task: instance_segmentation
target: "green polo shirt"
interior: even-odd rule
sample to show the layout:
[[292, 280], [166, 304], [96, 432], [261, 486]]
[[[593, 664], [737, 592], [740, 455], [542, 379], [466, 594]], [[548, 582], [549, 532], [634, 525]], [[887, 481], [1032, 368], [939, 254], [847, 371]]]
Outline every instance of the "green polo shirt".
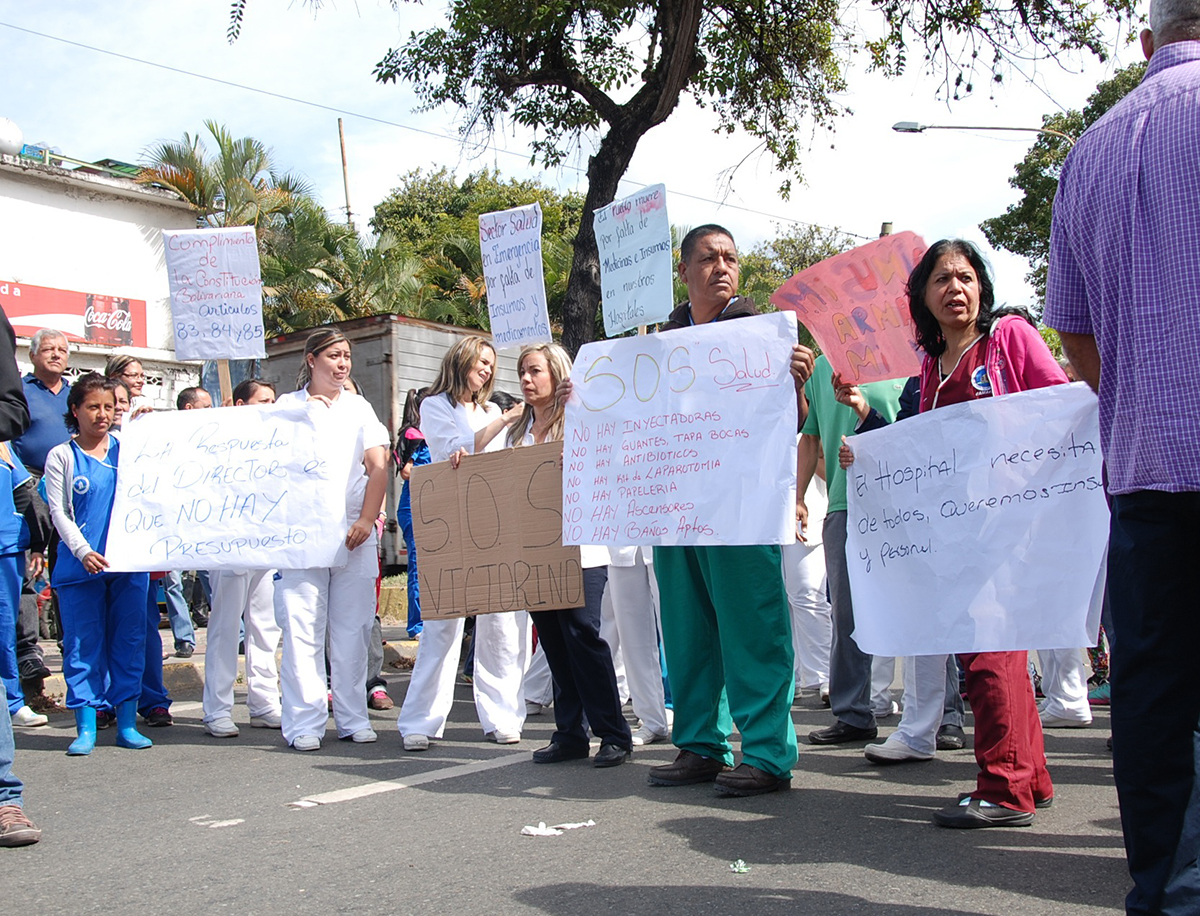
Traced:
[[[824, 451], [830, 512], [847, 510], [846, 472], [839, 467], [838, 454], [842, 436], [852, 436], [858, 421], [858, 415], [850, 408], [837, 402], [832, 384], [833, 369], [827, 358], [822, 354], [816, 361], [813, 373], [805, 386], [805, 393], [809, 403], [809, 412], [801, 433], [820, 437]], [[899, 409], [899, 398], [907, 381], [907, 377], [877, 382], [866, 383], [859, 386], [869, 405], [878, 411], [889, 423], [894, 421]]]

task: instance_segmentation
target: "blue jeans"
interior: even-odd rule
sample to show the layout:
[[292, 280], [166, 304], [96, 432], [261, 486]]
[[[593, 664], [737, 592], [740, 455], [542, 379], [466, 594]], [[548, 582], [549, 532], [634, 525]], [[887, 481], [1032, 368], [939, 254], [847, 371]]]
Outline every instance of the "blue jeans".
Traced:
[[22, 802], [23, 783], [13, 774], [12, 767], [14, 755], [14, 737], [10, 716], [0, 713], [0, 806], [15, 805], [21, 806]]
[[162, 581], [168, 617], [174, 638], [174, 644], [177, 651], [187, 645], [195, 647], [195, 635], [189, 609], [182, 591], [182, 579], [179, 571], [171, 571], [166, 573]]
[[162, 643], [158, 632], [160, 616], [158, 608], [156, 582], [150, 581], [144, 617], [146, 628], [144, 662], [138, 711], [144, 715], [152, 709], [160, 707], [169, 709], [171, 700], [163, 681]]
[[[407, 500], [402, 498], [397, 514], [399, 524], [403, 533], [407, 552], [407, 586], [408, 608], [407, 633], [411, 638], [422, 632], [423, 625], [421, 616], [416, 552], [411, 507]], [[406, 495], [409, 488], [406, 481], [404, 489]]]
[[20, 685], [16, 648], [17, 628], [21, 583], [20, 565], [24, 562], [24, 554], [0, 556], [0, 657], [0, 673], [7, 699], [7, 707], [10, 714], [16, 713], [25, 703], [23, 692]]
[[1129, 869], [1135, 885], [1125, 900], [1128, 914], [1194, 914], [1200, 911], [1200, 772], [1200, 683], [1194, 675], [1195, 648], [1200, 642], [1200, 619], [1192, 564], [1200, 552], [1200, 492], [1175, 493], [1142, 490], [1113, 499], [1108, 560], [1108, 596], [1116, 636], [1111, 655], [1113, 762]]

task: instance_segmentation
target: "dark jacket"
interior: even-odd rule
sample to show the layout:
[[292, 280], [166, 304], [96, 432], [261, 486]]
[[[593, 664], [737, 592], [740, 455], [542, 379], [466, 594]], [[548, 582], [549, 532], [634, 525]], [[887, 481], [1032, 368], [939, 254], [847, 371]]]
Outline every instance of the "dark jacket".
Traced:
[[[735, 297], [723, 311], [713, 320], [720, 321], [752, 316], [758, 314], [756, 307], [751, 299], [747, 297]], [[693, 326], [690, 314], [690, 303], [684, 302], [673, 310], [665, 323], [660, 326], [659, 331], [666, 331]]]

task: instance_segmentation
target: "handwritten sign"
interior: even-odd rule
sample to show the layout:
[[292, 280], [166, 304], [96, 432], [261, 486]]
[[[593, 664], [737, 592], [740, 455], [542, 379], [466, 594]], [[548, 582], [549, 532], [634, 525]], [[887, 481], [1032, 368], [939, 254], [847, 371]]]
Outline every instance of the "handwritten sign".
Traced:
[[908, 276], [927, 248], [922, 239], [912, 232], [899, 232], [827, 259], [789, 278], [770, 298], [776, 308], [795, 312], [840, 374], [846, 379], [861, 383], [917, 375], [921, 364], [905, 291]]
[[560, 538], [562, 511], [561, 475], [562, 443], [558, 442], [466, 457], [456, 471], [446, 462], [414, 468], [411, 481], [414, 533], [418, 550], [422, 613], [424, 619], [445, 619], [493, 612], [569, 608], [583, 606], [583, 579], [578, 547], [563, 548]]
[[225, 359], [266, 357], [262, 312], [262, 285], [256, 234], [252, 226], [177, 231], [162, 230], [169, 284], [176, 357], [180, 359]]
[[496, 346], [501, 349], [519, 347], [529, 344], [552, 341], [544, 281], [541, 245], [542, 216], [539, 203], [481, 215], [479, 221], [482, 264], [486, 283], [490, 326]]
[[854, 597], [855, 641], [867, 653], [898, 656], [1078, 647], [1096, 643], [1103, 578], [1096, 587], [1108, 539], [1108, 512], [1103, 493], [1096, 396], [1084, 384], [1052, 387], [945, 407], [850, 439], [856, 458], [849, 471], [847, 555]]
[[336, 413], [318, 405], [244, 407], [153, 413], [127, 423], [122, 431], [117, 490], [105, 554], [116, 571], [147, 571], [201, 569], [285, 569], [344, 566], [349, 556], [343, 542], [348, 525], [345, 501], [355, 438]]
[[591, 343], [581, 347], [571, 375], [575, 390], [566, 408], [563, 541], [568, 544], [639, 545], [742, 545], [794, 542], [797, 408], [788, 362], [798, 331], [791, 313], [776, 313], [674, 330], [649, 336]]
[[665, 184], [655, 184], [595, 211], [594, 224], [601, 269], [602, 307], [606, 335], [611, 337], [637, 326], [665, 320], [673, 308], [673, 252], [669, 220], [667, 214]]

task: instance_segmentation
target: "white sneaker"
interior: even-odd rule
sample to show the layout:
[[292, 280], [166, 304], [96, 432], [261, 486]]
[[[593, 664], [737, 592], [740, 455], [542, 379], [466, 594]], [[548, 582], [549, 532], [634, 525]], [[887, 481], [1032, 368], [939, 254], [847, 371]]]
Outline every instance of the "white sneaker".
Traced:
[[504, 733], [506, 732], [496, 731], [488, 732], [485, 737], [489, 741], [503, 745], [509, 745], [519, 743], [521, 739], [520, 733]]
[[427, 736], [418, 734], [403, 735], [403, 746], [405, 751], [415, 752], [428, 750], [429, 746], [429, 740]]
[[250, 722], [252, 728], [262, 728], [281, 729], [281, 715], [278, 713], [271, 713], [263, 716], [252, 716]]
[[49, 719], [46, 715], [35, 713], [28, 705], [24, 705], [11, 715], [11, 722], [14, 727], [18, 727], [33, 728], [47, 725]]
[[927, 761], [934, 758], [935, 754], [919, 752], [898, 740], [893, 740], [893, 736], [879, 744], [868, 744], [864, 750], [864, 756], [869, 760], [876, 763], [887, 764], [914, 761]]
[[292, 747], [299, 751], [315, 751], [320, 749], [321, 745], [321, 739], [313, 735], [299, 735], [292, 743]]
[[219, 738], [226, 738], [237, 737], [239, 734], [239, 730], [236, 725], [230, 717], [222, 717], [209, 722], [204, 722], [204, 729], [209, 735]]
[[885, 719], [900, 713], [900, 707], [897, 701], [892, 700], [888, 707], [881, 710], [873, 711], [873, 714], [876, 719]]
[[1039, 717], [1043, 728], [1086, 728], [1091, 726], [1092, 721], [1091, 716], [1085, 720], [1069, 719], [1052, 715], [1042, 712]]
[[647, 726], [643, 725], [633, 732], [631, 742], [634, 746], [641, 746], [653, 744], [666, 739], [667, 736], [654, 731]]
[[547, 707], [543, 704], [534, 701], [526, 700], [525, 702], [526, 716], [534, 716], [541, 715]]
[[377, 734], [374, 730], [367, 728], [355, 732], [349, 737], [355, 743], [374, 743], [377, 739]]

